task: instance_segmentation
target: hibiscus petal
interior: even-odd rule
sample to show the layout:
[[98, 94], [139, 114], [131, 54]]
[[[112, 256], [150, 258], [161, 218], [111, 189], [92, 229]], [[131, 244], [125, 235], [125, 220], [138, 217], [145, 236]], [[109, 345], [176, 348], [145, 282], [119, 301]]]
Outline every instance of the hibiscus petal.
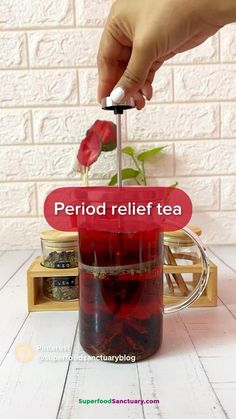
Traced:
[[102, 145], [100, 137], [97, 133], [93, 131], [88, 131], [86, 137], [82, 140], [77, 156], [77, 158], [79, 162], [82, 166], [88, 167], [92, 165], [98, 158], [101, 153], [102, 149]]
[[105, 121], [97, 120], [88, 131], [88, 133], [92, 131], [98, 133], [101, 139], [102, 143], [102, 151], [111, 151], [115, 149], [117, 145], [117, 135], [116, 126], [113, 122], [109, 121]]

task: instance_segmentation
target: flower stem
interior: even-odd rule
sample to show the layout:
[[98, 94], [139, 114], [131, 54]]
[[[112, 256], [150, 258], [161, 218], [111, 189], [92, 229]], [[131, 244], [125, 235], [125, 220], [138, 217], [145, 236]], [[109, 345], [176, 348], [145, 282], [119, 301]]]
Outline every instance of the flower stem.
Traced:
[[145, 170], [144, 161], [142, 161], [142, 173], [144, 181], [144, 186], [147, 186], [147, 180]]
[[132, 158], [139, 172], [141, 172], [142, 171], [138, 163], [136, 158], [134, 158], [136, 157], [132, 155]]
[[[134, 160], [135, 165], [140, 173], [141, 177], [142, 175], [143, 185], [146, 186], [147, 184], [146, 177], [144, 167], [144, 163], [142, 160], [142, 167], [140, 167], [136, 158], [134, 157], [136, 156], [132, 156], [133, 162]], [[142, 183], [138, 182], [136, 182], [140, 185], [142, 185]]]
[[88, 167], [83, 167], [82, 177], [83, 179], [84, 186], [87, 187], [89, 186], [89, 179], [88, 175], [89, 169]]

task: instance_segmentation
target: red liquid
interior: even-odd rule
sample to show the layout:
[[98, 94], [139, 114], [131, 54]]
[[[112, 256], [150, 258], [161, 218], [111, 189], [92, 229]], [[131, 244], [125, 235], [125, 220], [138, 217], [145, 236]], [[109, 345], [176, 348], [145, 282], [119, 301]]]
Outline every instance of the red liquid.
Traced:
[[80, 342], [85, 351], [92, 355], [127, 355], [136, 357], [136, 361], [148, 357], [158, 349], [162, 340], [163, 300], [162, 275], [162, 235], [157, 231], [129, 233], [94, 232], [82, 231], [79, 235], [80, 267]]

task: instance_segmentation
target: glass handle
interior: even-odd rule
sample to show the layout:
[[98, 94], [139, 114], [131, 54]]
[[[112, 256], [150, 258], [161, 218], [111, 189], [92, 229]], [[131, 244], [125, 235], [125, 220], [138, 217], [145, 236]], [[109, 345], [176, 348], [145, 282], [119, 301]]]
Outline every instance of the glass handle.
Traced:
[[188, 307], [200, 297], [206, 286], [209, 278], [210, 272], [210, 265], [209, 260], [206, 249], [201, 240], [194, 232], [187, 227], [184, 227], [182, 230], [195, 242], [200, 252], [202, 261], [202, 273], [198, 285], [190, 294], [185, 300], [173, 305], [169, 305], [164, 308], [164, 314], [173, 313], [179, 311]]

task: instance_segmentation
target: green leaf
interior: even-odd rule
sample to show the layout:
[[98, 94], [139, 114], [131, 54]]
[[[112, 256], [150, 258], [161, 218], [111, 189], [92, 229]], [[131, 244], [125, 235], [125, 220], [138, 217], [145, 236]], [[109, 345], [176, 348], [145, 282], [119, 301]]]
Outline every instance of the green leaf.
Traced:
[[[122, 170], [122, 180], [128, 180], [126, 179], [136, 178], [139, 174], [140, 172], [131, 168], [127, 168]], [[118, 178], [117, 174], [115, 174], [111, 179], [108, 185], [111, 186], [113, 186], [117, 184]]]
[[129, 146], [125, 147], [122, 149], [122, 151], [123, 153], [131, 156], [134, 156], [135, 152], [134, 148]]
[[176, 182], [168, 186], [170, 188], [176, 188], [178, 186], [178, 182]]
[[149, 158], [159, 153], [165, 148], [167, 147], [165, 146], [161, 146], [163, 147], [160, 147], [149, 150], [142, 152], [141, 153], [137, 155], [137, 159], [140, 161], [144, 161]]

